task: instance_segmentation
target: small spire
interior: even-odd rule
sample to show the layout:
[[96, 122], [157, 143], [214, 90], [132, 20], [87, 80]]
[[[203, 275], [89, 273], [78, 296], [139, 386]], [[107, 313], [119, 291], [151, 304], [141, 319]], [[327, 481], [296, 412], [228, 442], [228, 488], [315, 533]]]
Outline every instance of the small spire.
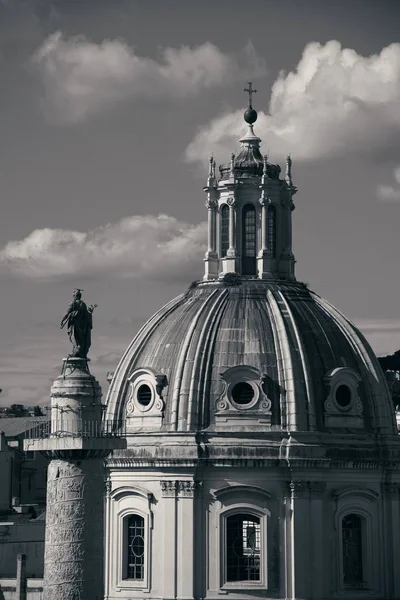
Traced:
[[286, 172], [285, 179], [288, 185], [291, 186], [292, 186], [292, 172], [291, 174], [292, 160], [290, 154], [289, 154], [286, 159]]
[[209, 177], [212, 178], [213, 176], [213, 163], [214, 161], [213, 156], [212, 154], [209, 158]]
[[230, 173], [233, 178], [234, 174], [234, 170], [235, 166], [234, 164], [235, 158], [235, 154], [233, 153], [232, 152], [231, 156]]
[[212, 168], [212, 176], [215, 180], [216, 174], [216, 163], [215, 159], [213, 159]]
[[263, 176], [266, 177], [267, 175], [267, 162], [268, 156], [266, 153], [263, 157]]

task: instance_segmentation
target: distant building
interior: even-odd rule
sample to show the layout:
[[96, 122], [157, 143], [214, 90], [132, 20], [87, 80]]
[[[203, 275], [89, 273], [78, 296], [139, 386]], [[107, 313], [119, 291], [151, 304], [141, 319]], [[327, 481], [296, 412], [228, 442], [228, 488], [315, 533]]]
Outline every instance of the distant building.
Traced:
[[0, 576], [0, 587], [4, 578], [16, 578], [17, 556], [21, 552], [27, 555], [26, 572], [29, 577], [42, 577], [43, 571], [44, 535], [45, 525], [44, 515], [46, 496], [46, 482], [47, 460], [39, 453], [24, 453], [23, 448], [23, 441], [28, 432], [34, 427], [45, 427], [47, 422], [46, 418], [22, 418], [3, 418], [0, 422]]

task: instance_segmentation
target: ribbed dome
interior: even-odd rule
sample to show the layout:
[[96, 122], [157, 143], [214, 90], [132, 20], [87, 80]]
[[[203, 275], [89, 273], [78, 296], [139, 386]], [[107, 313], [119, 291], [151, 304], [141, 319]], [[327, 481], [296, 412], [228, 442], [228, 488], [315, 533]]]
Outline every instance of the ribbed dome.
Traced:
[[[218, 430], [229, 418], [234, 412], [239, 419], [233, 427], [251, 430], [252, 426], [269, 430], [300, 431], [361, 430], [394, 434], [396, 430], [389, 390], [375, 355], [361, 333], [337, 310], [301, 283], [242, 279], [241, 285], [229, 286], [222, 282], [201, 283], [165, 306], [148, 321], [134, 339], [119, 364], [110, 386], [107, 404], [107, 419], [125, 418], [128, 404], [132, 399], [132, 382], [137, 372], [151, 373], [162, 383], [158, 389], [163, 405], [159, 422], [149, 421], [155, 431], [179, 431]], [[264, 400], [255, 411], [234, 401], [230, 411], [224, 399], [231, 386], [242, 378], [250, 382]], [[339, 394], [355, 381], [356, 401], [352, 406]], [[335, 388], [336, 400], [331, 397]], [[263, 411], [269, 415], [263, 419]]]

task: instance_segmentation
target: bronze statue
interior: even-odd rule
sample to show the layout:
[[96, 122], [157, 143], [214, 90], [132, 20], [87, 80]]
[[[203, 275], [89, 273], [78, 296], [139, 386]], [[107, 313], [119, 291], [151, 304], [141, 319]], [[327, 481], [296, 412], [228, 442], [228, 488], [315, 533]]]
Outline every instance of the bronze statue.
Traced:
[[66, 314], [63, 318], [60, 325], [61, 330], [67, 323], [67, 332], [70, 340], [73, 346], [73, 351], [68, 357], [86, 358], [91, 344], [92, 316], [93, 311], [97, 306], [96, 304], [89, 307], [81, 300], [81, 289], [75, 289], [73, 295], [73, 301], [69, 306]]

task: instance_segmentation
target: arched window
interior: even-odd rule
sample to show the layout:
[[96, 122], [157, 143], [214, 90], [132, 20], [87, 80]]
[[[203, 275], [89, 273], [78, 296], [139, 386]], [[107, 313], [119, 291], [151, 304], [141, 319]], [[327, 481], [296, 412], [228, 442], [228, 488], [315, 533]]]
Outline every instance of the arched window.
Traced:
[[242, 271], [243, 275], [256, 275], [256, 215], [255, 206], [248, 204], [243, 207], [242, 216]]
[[268, 227], [267, 244], [269, 252], [272, 258], [276, 258], [276, 209], [274, 205], [269, 205], [267, 211]]
[[239, 582], [250, 581], [259, 582], [261, 579], [260, 562], [261, 542], [260, 519], [252, 514], [241, 513], [229, 516], [226, 520], [226, 582]]
[[347, 514], [342, 520], [342, 536], [343, 558], [343, 583], [348, 586], [352, 586], [359, 587], [363, 582], [362, 523], [362, 517], [355, 514]]
[[226, 257], [229, 246], [229, 208], [225, 203], [221, 208], [220, 216], [221, 218], [221, 257]]
[[125, 517], [125, 562], [124, 575], [123, 579], [127, 579], [139, 581], [144, 581], [145, 557], [145, 524], [143, 516], [132, 514]]

